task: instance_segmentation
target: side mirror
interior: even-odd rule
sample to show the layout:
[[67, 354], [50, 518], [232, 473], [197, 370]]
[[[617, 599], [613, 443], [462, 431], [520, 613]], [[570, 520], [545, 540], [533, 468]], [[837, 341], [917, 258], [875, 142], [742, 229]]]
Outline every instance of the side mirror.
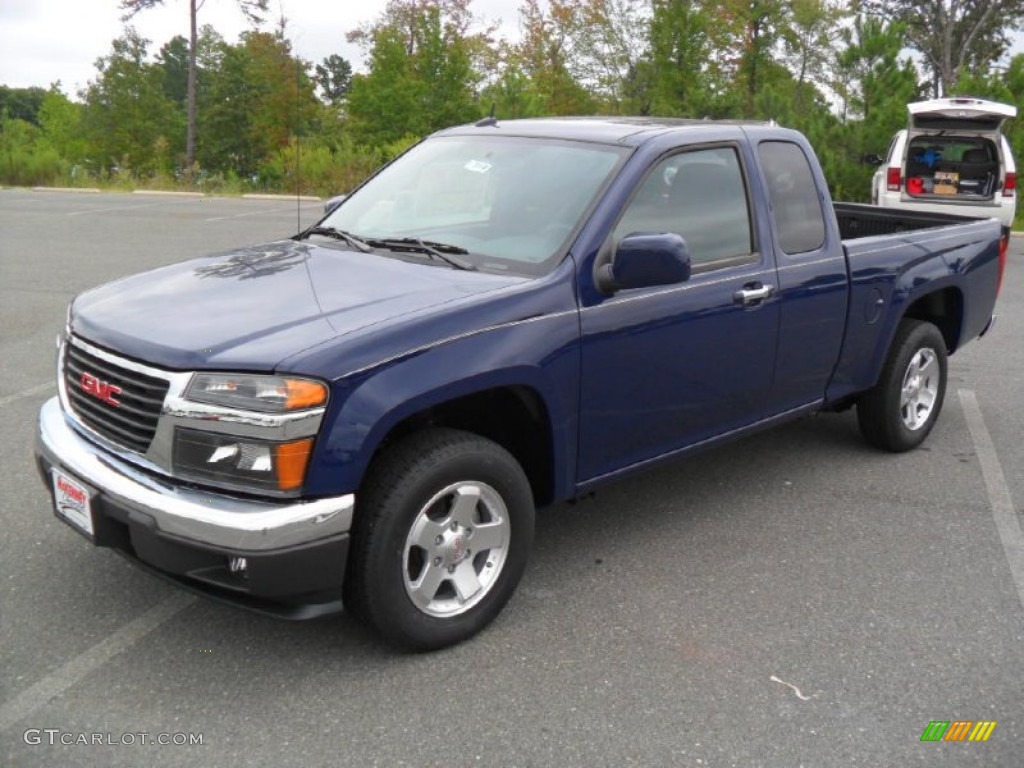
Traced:
[[631, 233], [621, 240], [610, 263], [599, 267], [596, 277], [597, 288], [609, 293], [617, 290], [648, 287], [686, 282], [691, 276], [691, 257], [686, 242], [680, 235], [673, 233]]
[[879, 154], [867, 154], [862, 156], [862, 163], [874, 167], [880, 166], [884, 163], [884, 159]]
[[343, 202], [346, 197], [345, 193], [328, 199], [324, 205], [324, 210], [325, 214], [331, 213]]

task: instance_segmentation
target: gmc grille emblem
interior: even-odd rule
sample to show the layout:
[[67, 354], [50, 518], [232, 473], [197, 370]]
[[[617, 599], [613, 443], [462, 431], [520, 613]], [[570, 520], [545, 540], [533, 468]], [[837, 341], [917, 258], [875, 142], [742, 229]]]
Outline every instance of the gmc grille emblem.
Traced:
[[114, 396], [122, 392], [121, 388], [106, 382], [100, 380], [92, 374], [83, 372], [80, 379], [80, 386], [85, 392], [102, 401], [114, 407], [118, 407], [122, 404]]

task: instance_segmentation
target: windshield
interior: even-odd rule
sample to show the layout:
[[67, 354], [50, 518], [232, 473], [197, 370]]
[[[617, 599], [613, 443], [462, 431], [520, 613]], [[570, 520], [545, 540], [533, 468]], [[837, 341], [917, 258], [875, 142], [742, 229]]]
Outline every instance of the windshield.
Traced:
[[549, 270], [561, 255], [573, 230], [626, 151], [622, 148], [590, 144], [504, 137], [458, 136], [430, 138], [409, 151], [352, 194], [322, 223], [361, 238], [376, 239], [416, 238], [459, 247], [468, 251], [463, 258], [480, 268], [538, 275]]

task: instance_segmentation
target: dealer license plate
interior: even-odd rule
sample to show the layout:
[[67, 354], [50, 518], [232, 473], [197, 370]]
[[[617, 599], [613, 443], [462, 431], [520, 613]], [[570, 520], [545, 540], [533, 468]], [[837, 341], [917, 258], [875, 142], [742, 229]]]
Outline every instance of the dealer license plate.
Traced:
[[90, 500], [90, 493], [85, 487], [61, 471], [53, 469], [54, 497], [57, 514], [71, 525], [90, 538], [94, 538], [94, 528]]

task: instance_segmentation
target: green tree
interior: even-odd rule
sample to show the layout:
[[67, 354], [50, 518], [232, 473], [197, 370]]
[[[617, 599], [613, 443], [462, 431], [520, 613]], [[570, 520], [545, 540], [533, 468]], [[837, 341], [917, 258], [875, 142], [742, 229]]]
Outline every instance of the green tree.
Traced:
[[613, 113], [643, 109], [646, 100], [635, 76], [640, 61], [645, 57], [649, 43], [647, 34], [650, 21], [650, 0], [551, 0], [550, 9], [552, 20], [568, 32], [567, 41], [571, 44], [566, 52], [566, 65], [573, 78], [601, 102], [603, 109]]
[[868, 199], [873, 168], [861, 162], [865, 154], [883, 154], [896, 130], [905, 127], [907, 119], [906, 105], [918, 98], [918, 74], [910, 58], [900, 58], [904, 48], [904, 30], [900, 24], [885, 22], [879, 18], [861, 14], [855, 17], [852, 24], [843, 29], [840, 48], [836, 57], [833, 87], [840, 99], [840, 126], [831, 133], [827, 141], [819, 141], [818, 146], [826, 173], [836, 195], [842, 199]]
[[833, 0], [790, 0], [791, 11], [789, 27], [784, 35], [785, 61], [796, 82], [794, 110], [802, 114], [807, 98], [807, 87], [828, 85], [830, 78], [830, 66], [835, 56], [835, 45], [844, 27], [843, 21], [849, 16], [849, 5]]
[[326, 102], [333, 105], [338, 105], [344, 100], [351, 85], [352, 73], [352, 67], [350, 62], [337, 54], [332, 54], [323, 59], [322, 63], [315, 66], [315, 80]]
[[249, 176], [257, 172], [261, 164], [283, 147], [287, 147], [292, 136], [305, 132], [318, 112], [313, 83], [307, 71], [308, 64], [292, 56], [290, 43], [278, 33], [245, 32], [237, 46], [210, 39], [211, 48], [205, 53], [209, 61], [217, 61], [217, 68], [207, 71], [207, 82], [201, 95], [199, 123], [204, 139], [197, 156], [203, 168]]
[[394, 140], [407, 133], [422, 135], [428, 131], [420, 105], [422, 85], [416, 81], [411, 60], [406, 51], [405, 41], [399, 30], [388, 26], [375, 31], [368, 63], [368, 73], [354, 76], [349, 94], [348, 110], [354, 133], [365, 143], [378, 146]]
[[776, 61], [777, 53], [788, 32], [790, 5], [782, 0], [725, 0], [716, 6], [708, 3], [708, 10], [714, 18], [713, 36], [720, 52], [737, 51], [732, 57], [735, 81], [743, 89], [742, 108], [743, 116], [752, 117], [756, 114], [755, 104], [759, 91], [769, 78], [769, 70]]
[[163, 71], [163, 86], [165, 95], [174, 102], [181, 106], [183, 110], [187, 109], [188, 91], [188, 76], [190, 55], [188, 40], [180, 35], [176, 35], [162, 46], [156, 57], [156, 61]]
[[699, 117], [710, 113], [712, 97], [711, 76], [708, 63], [712, 56], [713, 38], [709, 35], [713, 20], [701, 5], [683, 0], [653, 0], [653, 11], [649, 26], [649, 58], [639, 64], [641, 72], [646, 81], [652, 113], [662, 115]]
[[[971, 72], [962, 75], [959, 84], [963, 92], [979, 97], [1015, 105], [1024, 105], [1024, 54], [1018, 54], [1012, 58], [1005, 67], [993, 67], [984, 74]], [[1018, 113], [1017, 117], [1006, 121], [1003, 126], [1003, 131], [1008, 140], [1015, 158], [1017, 168], [1024, 168], [1024, 115]]]
[[577, 59], [575, 45], [579, 24], [576, 15], [579, 6], [569, 0], [552, 0], [546, 12], [537, 0], [525, 0], [520, 8], [521, 39], [515, 48], [514, 62], [529, 81], [528, 93], [541, 114], [554, 115], [589, 114], [595, 111], [598, 101], [573, 75], [572, 70]]
[[493, 107], [497, 116], [508, 119], [536, 117], [544, 113], [544, 107], [526, 71], [517, 47], [503, 40], [498, 48], [495, 69], [496, 74], [481, 92], [481, 101], [484, 106]]
[[11, 88], [5, 85], [0, 85], [0, 114], [5, 114], [11, 118], [23, 120], [36, 125], [38, 112], [47, 91], [41, 87], [18, 88]]
[[[392, 0], [385, 14], [371, 30], [358, 30], [349, 37], [368, 48], [368, 73], [354, 76], [348, 95], [348, 111], [356, 136], [364, 143], [380, 146], [399, 140], [409, 134], [420, 136], [451, 124], [465, 122], [479, 116], [477, 90], [481, 78], [472, 63], [476, 47], [466, 35], [460, 4], [452, 11], [446, 3]], [[415, 7], [419, 13], [406, 13]]]
[[42, 130], [36, 125], [23, 119], [9, 117], [6, 113], [0, 112], [0, 181], [9, 184], [21, 185], [50, 184], [59, 179], [64, 169], [64, 164], [58, 153], [46, 143]]
[[88, 145], [82, 133], [83, 104], [71, 101], [57, 86], [53, 85], [43, 98], [38, 113], [38, 121], [45, 141], [58, 155], [69, 163], [76, 164], [84, 160], [88, 152]]
[[863, 11], [877, 17], [904, 25], [906, 45], [921, 53], [933, 80], [933, 89], [936, 96], [956, 93], [960, 77], [967, 71], [984, 72], [1003, 55], [1010, 45], [1010, 32], [1021, 29], [1024, 19], [1024, 0], [862, 0]]
[[162, 70], [146, 61], [149, 41], [143, 38], [131, 27], [127, 27], [122, 37], [113, 41], [111, 54], [96, 61], [98, 77], [88, 85], [83, 94], [85, 104], [83, 128], [89, 142], [92, 158], [102, 172], [117, 166], [142, 174], [171, 170], [173, 159], [168, 137], [180, 131], [181, 123], [173, 102], [164, 94]]
[[[861, 15], [854, 19], [853, 24], [843, 30], [842, 37], [845, 47], [838, 58], [838, 70], [844, 74], [841, 94], [847, 103], [843, 113], [851, 112], [872, 126], [877, 126], [880, 134], [890, 133], [883, 140], [887, 142], [893, 132], [906, 122], [906, 104], [917, 97], [917, 72], [909, 58], [900, 58], [905, 39], [903, 26], [898, 23], [886, 23], [874, 17]], [[871, 140], [883, 138], [872, 135]]]
[[[187, 117], [186, 140], [186, 164], [189, 174], [194, 165], [196, 146], [197, 100], [197, 57], [198, 39], [197, 16], [198, 9], [205, 0], [189, 0], [190, 35], [189, 40], [189, 63], [187, 77]], [[250, 22], [256, 24], [263, 20], [260, 14], [267, 12], [268, 0], [236, 0], [238, 7]], [[121, 0], [120, 7], [125, 13], [122, 20], [127, 21], [140, 12], [163, 4], [164, 0]]]

